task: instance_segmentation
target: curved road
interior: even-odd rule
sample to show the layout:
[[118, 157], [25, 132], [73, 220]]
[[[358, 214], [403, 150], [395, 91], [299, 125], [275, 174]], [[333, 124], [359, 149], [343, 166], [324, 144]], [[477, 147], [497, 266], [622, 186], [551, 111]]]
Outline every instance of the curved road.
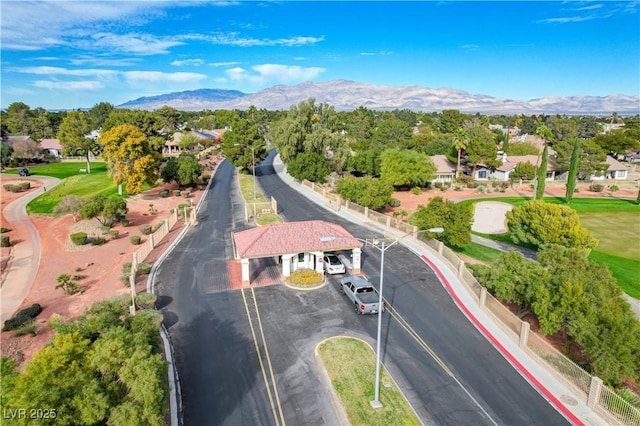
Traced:
[[[29, 202], [42, 194], [43, 190], [36, 188], [23, 196], [13, 201], [4, 208], [3, 213], [5, 217], [15, 231], [24, 237], [23, 241], [13, 247], [12, 258], [7, 271], [0, 290], [0, 299], [2, 307], [1, 318], [2, 324], [14, 314], [28, 294], [35, 280], [39, 267], [41, 255], [40, 237], [35, 227], [27, 216], [26, 207]], [[54, 177], [38, 176], [32, 176], [19, 179], [40, 181], [47, 188], [51, 189], [59, 184], [60, 180]], [[13, 177], [17, 175], [6, 175]]]
[[[269, 399], [242, 298], [242, 291], [229, 291], [227, 262], [232, 259], [230, 233], [247, 227], [244, 221], [233, 166], [225, 161], [219, 166], [198, 218], [198, 225], [192, 228], [159, 268], [156, 285], [159, 301], [173, 345], [182, 389], [184, 423], [188, 425], [239, 424], [278, 424], [273, 415], [273, 402]], [[383, 318], [382, 353], [384, 363], [425, 424], [477, 425], [566, 424], [566, 420], [491, 346], [459, 311], [432, 271], [417, 257], [400, 245], [385, 251], [385, 296], [397, 312], [411, 325], [421, 342], [412, 337], [397, 320], [388, 315]], [[318, 291], [301, 292], [278, 286], [255, 288], [282, 409], [286, 423], [294, 425], [345, 424], [341, 409], [337, 409], [321, 365], [313, 354], [314, 347], [324, 338], [335, 335], [353, 335], [374, 344], [378, 318], [356, 316], [332, 282]], [[378, 233], [343, 219], [316, 205], [282, 182], [271, 166], [273, 153], [255, 171], [265, 195], [277, 198], [281, 215], [289, 221], [317, 219], [338, 223], [359, 238], [379, 237]], [[363, 249], [363, 270], [374, 283], [378, 282], [380, 255], [377, 249]]]

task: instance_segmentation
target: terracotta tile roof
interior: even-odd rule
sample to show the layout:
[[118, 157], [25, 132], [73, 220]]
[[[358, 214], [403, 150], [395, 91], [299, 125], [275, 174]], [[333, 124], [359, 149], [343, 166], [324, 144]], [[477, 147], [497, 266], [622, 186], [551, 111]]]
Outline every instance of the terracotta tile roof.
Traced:
[[233, 237], [237, 255], [242, 258], [253, 258], [318, 251], [331, 251], [359, 247], [364, 245], [339, 225], [322, 221], [303, 221], [268, 225], [234, 233]]
[[57, 139], [42, 139], [40, 143], [40, 147], [44, 149], [53, 149], [60, 150], [63, 148], [62, 147], [59, 140]]

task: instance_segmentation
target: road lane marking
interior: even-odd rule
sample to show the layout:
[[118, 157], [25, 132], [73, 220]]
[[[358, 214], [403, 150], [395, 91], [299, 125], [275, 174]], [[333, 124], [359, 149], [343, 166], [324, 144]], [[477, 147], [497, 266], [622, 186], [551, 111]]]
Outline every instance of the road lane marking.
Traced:
[[[262, 346], [258, 340], [256, 332], [256, 326], [252, 317], [251, 310], [249, 306], [249, 302], [245, 293], [245, 289], [241, 289], [241, 291], [250, 328], [255, 348], [258, 358], [270, 405], [276, 426], [285, 426], [284, 418], [276, 385], [275, 376], [273, 372], [259, 313], [257, 301], [253, 288], [251, 288], [253, 307], [256, 317], [255, 321], [257, 325], [262, 342]], [[265, 359], [268, 365], [269, 378], [265, 366]], [[273, 394], [271, 389], [273, 387]]]

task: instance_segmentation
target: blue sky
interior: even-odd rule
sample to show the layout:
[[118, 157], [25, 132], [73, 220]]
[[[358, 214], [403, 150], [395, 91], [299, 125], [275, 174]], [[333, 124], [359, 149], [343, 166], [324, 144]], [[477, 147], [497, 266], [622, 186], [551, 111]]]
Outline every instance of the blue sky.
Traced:
[[1, 108], [16, 102], [49, 109], [87, 108], [104, 101], [117, 105], [139, 97], [203, 88], [235, 89], [249, 94], [279, 84], [293, 85], [306, 81], [350, 80], [388, 86], [417, 85], [434, 88], [449, 87], [494, 97], [524, 100], [549, 96], [640, 94], [640, 9], [638, 1], [492, 2], [366, 1], [167, 1], [45, 1], [1, 0]]

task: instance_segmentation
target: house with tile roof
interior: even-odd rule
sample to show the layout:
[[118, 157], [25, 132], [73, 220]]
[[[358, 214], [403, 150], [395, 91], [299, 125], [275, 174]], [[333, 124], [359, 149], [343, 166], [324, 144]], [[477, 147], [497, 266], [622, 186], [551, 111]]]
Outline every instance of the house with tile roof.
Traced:
[[45, 153], [53, 156], [57, 158], [62, 158], [62, 147], [58, 139], [42, 139], [40, 142], [40, 146]]
[[287, 277], [294, 271], [300, 269], [313, 269], [323, 274], [323, 253], [347, 250], [352, 250], [352, 272], [359, 273], [361, 264], [361, 248], [364, 244], [352, 235], [341, 226], [336, 224], [318, 220], [316, 221], [292, 222], [269, 225], [250, 229], [233, 234], [234, 249], [236, 259], [240, 259], [243, 284], [250, 285], [250, 259], [265, 258], [275, 258], [282, 266], [282, 276]]
[[456, 164], [452, 163], [445, 155], [434, 155], [430, 157], [436, 167], [436, 176], [433, 182], [451, 183], [454, 181], [456, 173]]
[[[509, 181], [511, 177], [511, 174], [519, 163], [529, 163], [537, 167], [538, 167], [541, 161], [540, 156], [535, 155], [513, 156], [508, 156], [506, 153], [498, 156], [501, 164], [494, 170], [480, 164], [476, 169], [475, 175], [473, 176], [475, 180], [482, 181], [492, 180], [499, 181]], [[556, 171], [549, 160], [547, 163], [547, 173], [546, 180], [554, 180], [556, 177]]]
[[627, 180], [629, 168], [611, 156], [607, 155], [605, 162], [609, 165], [607, 170], [601, 176], [593, 175], [589, 176], [586, 180]]

